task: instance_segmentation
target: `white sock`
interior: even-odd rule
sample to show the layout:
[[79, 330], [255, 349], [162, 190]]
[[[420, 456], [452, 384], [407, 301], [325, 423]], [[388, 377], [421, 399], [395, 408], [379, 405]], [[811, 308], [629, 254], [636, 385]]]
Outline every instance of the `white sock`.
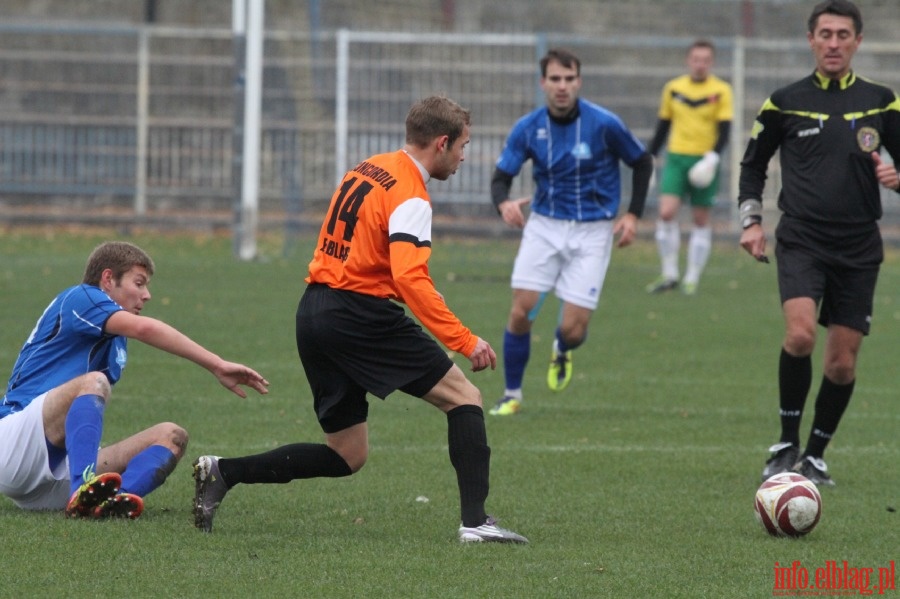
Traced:
[[689, 242], [687, 271], [684, 280], [685, 283], [698, 283], [700, 277], [708, 260], [711, 250], [712, 231], [710, 227], [695, 227], [691, 231]]
[[680, 245], [680, 235], [679, 224], [677, 220], [665, 221], [659, 219], [656, 224], [656, 232], [655, 236], [662, 267], [662, 274], [665, 278], [676, 281], [679, 277], [678, 260]]

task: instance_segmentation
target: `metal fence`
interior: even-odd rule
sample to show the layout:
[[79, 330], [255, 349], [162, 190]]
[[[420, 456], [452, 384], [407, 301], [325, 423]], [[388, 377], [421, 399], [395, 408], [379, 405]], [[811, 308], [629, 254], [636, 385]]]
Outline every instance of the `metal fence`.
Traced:
[[[231, 30], [154, 27], [88, 27], [3, 24], [0, 33], [0, 218], [24, 212], [63, 213], [80, 220], [102, 219], [106, 213], [139, 218], [178, 216], [227, 224], [235, 201], [233, 137], [236, 81]], [[651, 137], [662, 83], [684, 71], [683, 56], [691, 38], [673, 37], [406, 33], [342, 31], [316, 34], [269, 30], [264, 43], [260, 200], [261, 221], [296, 221], [321, 210], [343, 170], [370, 154], [402, 146], [404, 117], [411, 101], [433, 93], [448, 94], [473, 112], [473, 135], [466, 162], [457, 175], [432, 187], [437, 212], [458, 217], [489, 215], [489, 178], [507, 132], [515, 119], [544, 102], [538, 85], [537, 60], [550, 45], [573, 48], [583, 60], [583, 96], [616, 111], [642, 140]], [[807, 42], [724, 38], [715, 40], [718, 49], [716, 73], [734, 83], [736, 107], [733, 140], [724, 164], [723, 208], [716, 218], [727, 219], [737, 187], [734, 174], [756, 111], [772, 90], [813, 70]], [[900, 89], [900, 44], [864, 42], [854, 64], [858, 72]], [[884, 194], [887, 217], [900, 220], [898, 195]], [[517, 180], [517, 193], [530, 192], [528, 173]], [[777, 169], [773, 166], [768, 194], [777, 191]]]

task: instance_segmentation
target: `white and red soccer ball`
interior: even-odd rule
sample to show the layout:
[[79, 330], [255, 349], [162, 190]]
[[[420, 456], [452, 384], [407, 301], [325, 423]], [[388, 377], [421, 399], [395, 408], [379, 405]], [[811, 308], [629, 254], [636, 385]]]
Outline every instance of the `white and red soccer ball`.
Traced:
[[755, 499], [755, 509], [756, 519], [770, 535], [784, 537], [801, 537], [812, 531], [816, 526], [821, 516], [822, 505], [820, 493], [814, 483], [800, 474], [789, 472], [775, 475], [764, 481], [757, 491]]

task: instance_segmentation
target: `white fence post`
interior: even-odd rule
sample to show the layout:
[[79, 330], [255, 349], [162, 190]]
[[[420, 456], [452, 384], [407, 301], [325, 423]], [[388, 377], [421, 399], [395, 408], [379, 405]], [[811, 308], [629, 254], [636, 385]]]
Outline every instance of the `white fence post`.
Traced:
[[234, 255], [239, 257], [243, 239], [243, 219], [242, 215], [244, 144], [244, 122], [246, 86], [246, 21], [247, 15], [246, 0], [232, 0], [232, 40], [233, 62], [233, 97], [234, 105], [232, 135], [231, 183], [233, 198], [232, 208], [233, 212], [232, 246]]
[[244, 134], [241, 215], [241, 227], [242, 236], [238, 254], [242, 260], [253, 260], [257, 254], [256, 233], [259, 209], [260, 157], [263, 54], [264, 22], [264, 0], [249, 0], [247, 18], [246, 55], [246, 97], [244, 109]]
[[336, 45], [336, 58], [335, 115], [335, 185], [339, 184], [348, 167], [347, 163], [348, 125], [348, 89], [350, 32], [344, 28], [337, 32]]
[[264, 0], [233, 0], [233, 26], [236, 87], [235, 92], [235, 120], [233, 144], [233, 182], [235, 194], [234, 252], [241, 260], [253, 260], [257, 254], [256, 231], [259, 217], [260, 143], [264, 24]]
[[737, 211], [737, 201], [739, 186], [740, 163], [747, 141], [744, 122], [744, 113], [746, 109], [746, 71], [745, 38], [737, 35], [734, 39], [732, 66], [733, 115], [729, 145], [730, 149], [730, 170], [728, 197], [726, 201], [730, 202], [730, 225], [729, 230], [735, 230], [738, 224]]
[[136, 160], [134, 209], [137, 216], [143, 216], [146, 212], [147, 165], [148, 141], [149, 79], [149, 49], [148, 32], [146, 27], [140, 27], [138, 34], [138, 62], [136, 122]]

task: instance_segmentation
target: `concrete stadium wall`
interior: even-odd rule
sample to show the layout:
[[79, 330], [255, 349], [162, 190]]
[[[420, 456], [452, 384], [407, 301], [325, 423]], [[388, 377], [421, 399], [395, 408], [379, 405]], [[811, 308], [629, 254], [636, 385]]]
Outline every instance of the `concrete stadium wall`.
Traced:
[[[811, 0], [630, 0], [626, 1], [560, 0], [539, 3], [529, 0], [381, 0], [376, 4], [368, 0], [266, 0], [266, 19], [271, 28], [300, 30], [347, 28], [357, 30], [493, 32], [528, 33], [542, 31], [582, 35], [624, 34], [643, 35], [731, 37], [737, 35], [768, 38], [791, 38], [804, 35], [806, 18], [815, 2]], [[150, 6], [156, 24], [203, 27], [228, 27], [231, 22], [231, 2], [223, 0], [4, 0], [0, 5], [0, 19], [52, 19], [139, 24], [145, 22]], [[864, 32], [869, 40], [894, 41], [900, 22], [896, 0], [858, 0], [864, 19]]]

